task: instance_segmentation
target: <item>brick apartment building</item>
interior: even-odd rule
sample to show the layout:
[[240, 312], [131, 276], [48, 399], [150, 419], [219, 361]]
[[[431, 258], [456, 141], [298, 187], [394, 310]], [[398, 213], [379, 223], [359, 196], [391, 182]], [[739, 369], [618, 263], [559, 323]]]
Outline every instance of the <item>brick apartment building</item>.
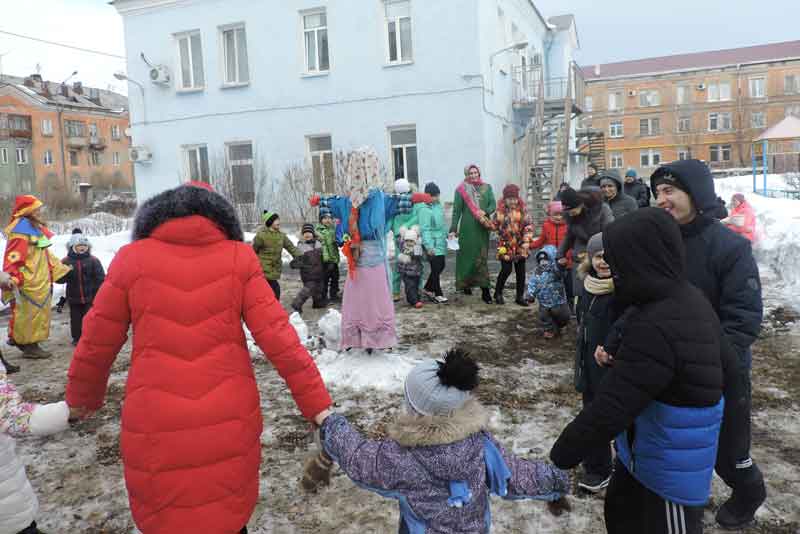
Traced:
[[126, 98], [115, 93], [84, 87], [78, 82], [71, 85], [63, 85], [42, 80], [41, 76], [34, 75], [23, 79], [7, 76], [0, 79], [0, 195], [9, 196], [24, 193], [36, 193], [47, 199], [60, 195], [75, 196], [79, 195], [79, 184], [88, 183], [96, 190], [134, 190], [134, 167], [127, 157], [131, 139], [125, 134], [130, 124]]
[[634, 168], [642, 174], [649, 174], [662, 162], [693, 158], [704, 160], [715, 170], [750, 166], [752, 141], [765, 130], [789, 115], [800, 116], [800, 41], [787, 42], [725, 50], [686, 54], [583, 67], [586, 84], [585, 115], [581, 122], [582, 150], [600, 167], [621, 169]]

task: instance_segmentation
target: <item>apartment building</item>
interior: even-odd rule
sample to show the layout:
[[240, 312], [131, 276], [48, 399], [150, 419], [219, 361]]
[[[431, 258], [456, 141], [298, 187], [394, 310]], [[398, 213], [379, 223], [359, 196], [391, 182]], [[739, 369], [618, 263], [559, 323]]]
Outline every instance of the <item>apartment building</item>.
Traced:
[[0, 194], [36, 193], [45, 197], [60, 193], [79, 194], [79, 184], [89, 184], [97, 188], [134, 189], [133, 167], [127, 155], [131, 140], [126, 134], [129, 124], [125, 97], [93, 88], [85, 88], [79, 82], [69, 85], [44, 81], [38, 74], [26, 78], [4, 77], [0, 82]]
[[481, 165], [485, 179], [498, 186], [522, 179], [528, 172], [517, 154], [530, 119], [519, 113], [512, 95], [533, 68], [557, 77], [569, 71], [576, 43], [574, 18], [559, 18], [556, 25], [543, 18], [531, 0], [338, 0], [301, 0], [289, 2], [142, 0], [116, 0], [112, 3], [123, 17], [128, 55], [127, 74], [131, 82], [131, 103], [133, 143], [142, 157], [137, 169], [137, 190], [140, 200], [189, 179], [210, 180], [220, 172], [234, 181], [235, 202], [261, 205], [263, 184], [279, 181], [293, 164], [313, 170], [314, 190], [330, 192], [335, 184], [335, 154], [369, 146], [377, 151], [389, 175], [423, 186], [428, 181], [438, 182], [446, 199], [451, 198], [468, 162]]
[[704, 160], [714, 169], [750, 167], [752, 142], [768, 128], [790, 115], [800, 116], [800, 40], [732, 49], [643, 59], [582, 67], [586, 81], [585, 112], [580, 131], [586, 141], [584, 147], [592, 160], [606, 168], [624, 169], [633, 168], [647, 175], [662, 162], [691, 158]]

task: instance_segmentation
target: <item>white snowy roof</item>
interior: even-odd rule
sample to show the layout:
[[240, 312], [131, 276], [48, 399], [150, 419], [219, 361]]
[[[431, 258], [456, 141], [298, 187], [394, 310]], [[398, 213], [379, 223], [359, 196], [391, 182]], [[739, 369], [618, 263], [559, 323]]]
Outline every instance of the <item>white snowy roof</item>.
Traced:
[[773, 140], [800, 139], [800, 118], [790, 115], [785, 118], [780, 122], [770, 128], [757, 138], [756, 141]]

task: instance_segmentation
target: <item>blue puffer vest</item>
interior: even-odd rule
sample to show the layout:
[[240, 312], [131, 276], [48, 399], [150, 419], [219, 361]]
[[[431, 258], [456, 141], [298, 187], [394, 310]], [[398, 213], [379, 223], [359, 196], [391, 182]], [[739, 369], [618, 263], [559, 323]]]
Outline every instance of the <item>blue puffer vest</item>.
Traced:
[[677, 407], [654, 401], [636, 418], [632, 451], [627, 430], [618, 436], [615, 441], [619, 459], [636, 479], [646, 487], [666, 500], [686, 506], [704, 506], [710, 497], [712, 475], [716, 459], [719, 433], [723, 415], [724, 399], [721, 398], [717, 405], [705, 408]]

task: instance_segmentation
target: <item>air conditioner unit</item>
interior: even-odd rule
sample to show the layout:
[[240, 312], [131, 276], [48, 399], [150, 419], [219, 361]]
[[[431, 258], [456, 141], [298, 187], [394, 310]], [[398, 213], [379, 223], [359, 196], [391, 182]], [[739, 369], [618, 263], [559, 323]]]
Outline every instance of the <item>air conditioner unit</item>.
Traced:
[[628, 90], [628, 96], [631, 97], [635, 97], [637, 94], [638, 93], [634, 90], [630, 90], [629, 92]]
[[152, 153], [146, 147], [140, 146], [136, 146], [129, 148], [129, 161], [136, 163], [141, 163], [150, 162], [152, 159]]
[[166, 66], [159, 65], [151, 68], [150, 73], [150, 77], [151, 81], [155, 84], [162, 85], [169, 85], [171, 78], [169, 70]]
[[699, 91], [703, 91], [706, 89], [706, 85], [703, 83], [697, 85], [697, 90]]

